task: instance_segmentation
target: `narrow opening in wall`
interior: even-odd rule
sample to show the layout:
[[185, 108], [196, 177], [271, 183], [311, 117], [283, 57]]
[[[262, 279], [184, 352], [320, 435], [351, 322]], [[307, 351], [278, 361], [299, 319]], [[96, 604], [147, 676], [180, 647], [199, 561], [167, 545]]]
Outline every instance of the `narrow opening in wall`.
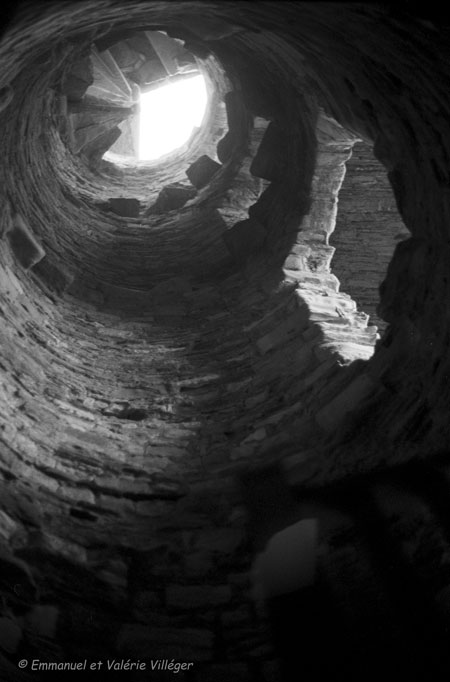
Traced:
[[340, 191], [336, 227], [330, 238], [330, 244], [336, 248], [331, 267], [341, 284], [341, 290], [349, 294], [357, 304], [359, 310], [371, 316], [369, 324], [377, 325], [379, 333], [383, 333], [387, 323], [378, 316], [377, 309], [379, 298], [379, 288], [386, 275], [387, 269], [397, 243], [410, 237], [410, 233], [404, 224], [398, 210], [393, 192], [384, 166], [374, 156], [372, 143], [360, 141], [353, 146], [352, 155], [346, 164], [346, 173]]
[[207, 103], [207, 90], [204, 77], [200, 74], [192, 77], [184, 78], [175, 82], [141, 94], [140, 99], [139, 146], [139, 160], [154, 160], [171, 152], [180, 147], [189, 140], [195, 128], [201, 125], [206, 111]]

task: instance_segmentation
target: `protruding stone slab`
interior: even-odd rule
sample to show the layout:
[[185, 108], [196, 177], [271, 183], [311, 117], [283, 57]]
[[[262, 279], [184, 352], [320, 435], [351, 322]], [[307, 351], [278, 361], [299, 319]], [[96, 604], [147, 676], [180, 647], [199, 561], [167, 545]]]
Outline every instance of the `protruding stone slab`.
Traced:
[[57, 293], [60, 294], [65, 292], [74, 280], [74, 275], [64, 268], [62, 264], [56, 264], [49, 261], [48, 257], [46, 257], [33, 268], [33, 273], [47, 284], [52, 289]]
[[121, 129], [117, 126], [116, 126], [100, 134], [96, 137], [81, 150], [81, 154], [87, 161], [91, 168], [96, 168], [99, 164], [104, 154], [109, 150], [122, 134]]
[[140, 209], [140, 203], [138, 199], [132, 198], [127, 198], [121, 197], [119, 198], [110, 198], [108, 202], [108, 207], [111, 211], [120, 216], [125, 217], [138, 217]]
[[86, 56], [85, 58], [79, 60], [65, 78], [62, 87], [62, 93], [67, 96], [69, 101], [80, 101], [86, 92], [89, 86], [93, 84], [94, 80], [93, 71], [93, 67], [90, 56]]
[[206, 186], [217, 172], [223, 167], [218, 163], [206, 155], [200, 157], [187, 169], [186, 174], [193, 186], [200, 189]]
[[286, 146], [286, 136], [282, 130], [274, 123], [270, 123], [266, 131], [250, 168], [250, 172], [256, 176], [271, 181], [278, 179], [282, 171]]
[[7, 234], [13, 253], [23, 268], [27, 270], [31, 268], [44, 258], [46, 252], [36, 240], [27, 224], [20, 214], [16, 214], [13, 221], [12, 227]]
[[164, 213], [169, 211], [178, 209], [182, 207], [191, 199], [196, 195], [197, 191], [195, 188], [181, 183], [173, 183], [164, 187], [159, 194], [154, 204], [152, 205], [146, 210], [145, 215]]
[[251, 125], [251, 117], [243, 102], [240, 91], [231, 91], [225, 94], [224, 100], [226, 107], [228, 126], [228, 132], [220, 141], [217, 146], [217, 154], [219, 159], [222, 163], [226, 163], [231, 157], [233, 149], [246, 144], [247, 130]]

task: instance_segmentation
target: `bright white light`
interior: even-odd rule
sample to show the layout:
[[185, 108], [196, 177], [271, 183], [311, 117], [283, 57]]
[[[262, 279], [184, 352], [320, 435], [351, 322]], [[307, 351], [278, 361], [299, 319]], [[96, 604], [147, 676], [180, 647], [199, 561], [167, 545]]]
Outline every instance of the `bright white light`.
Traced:
[[141, 95], [140, 102], [139, 159], [144, 160], [150, 160], [158, 158], [181, 146], [189, 139], [194, 127], [200, 126], [206, 110], [207, 98], [206, 84], [203, 75], [198, 75], [157, 89]]

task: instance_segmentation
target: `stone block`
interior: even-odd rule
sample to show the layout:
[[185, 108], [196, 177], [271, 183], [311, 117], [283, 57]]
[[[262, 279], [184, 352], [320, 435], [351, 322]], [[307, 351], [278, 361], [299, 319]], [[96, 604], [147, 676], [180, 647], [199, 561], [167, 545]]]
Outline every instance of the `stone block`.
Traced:
[[329, 271], [331, 261], [336, 250], [334, 247], [326, 245], [317, 245], [313, 248], [312, 252], [307, 261], [309, 269], [314, 272], [317, 271]]
[[251, 165], [250, 170], [251, 174], [264, 179], [271, 181], [278, 179], [281, 175], [286, 151], [286, 137], [282, 130], [274, 123], [270, 123], [265, 133], [260, 145], [257, 153]]
[[324, 295], [313, 291], [309, 292], [303, 288], [298, 288], [295, 292], [299, 306], [306, 304], [310, 307], [311, 312], [328, 314], [333, 315], [337, 314], [341, 316], [349, 316], [356, 312], [356, 304], [352, 299], [348, 298], [341, 294], [330, 294]]
[[140, 203], [138, 199], [132, 198], [116, 197], [118, 198], [110, 198], [108, 201], [108, 208], [114, 213], [120, 216], [127, 217], [132, 217], [134, 218], [139, 216], [140, 207]]
[[74, 275], [59, 265], [50, 262], [48, 258], [44, 258], [33, 267], [33, 273], [48, 285], [54, 291], [59, 294], [64, 293], [70, 286], [74, 280]]
[[41, 245], [37, 242], [25, 220], [17, 213], [14, 218], [12, 227], [7, 234], [11, 248], [15, 256], [23, 268], [27, 270], [31, 268], [44, 258], [45, 252]]
[[196, 195], [197, 191], [194, 187], [187, 186], [181, 183], [173, 183], [164, 187], [159, 194], [154, 204], [152, 205], [146, 210], [145, 215], [147, 215], [163, 213], [181, 208], [191, 199]]
[[194, 609], [217, 606], [228, 603], [231, 599], [231, 587], [227, 585], [214, 586], [216, 585], [187, 586], [173, 585], [166, 588], [166, 597], [168, 606], [179, 609]]
[[305, 272], [298, 270], [290, 270], [286, 268], [282, 268], [286, 281], [297, 282], [301, 288], [313, 290], [317, 290], [328, 293], [330, 292], [335, 293], [339, 292], [340, 283], [335, 275], [326, 273], [324, 274], [317, 274]]
[[94, 80], [93, 71], [93, 67], [90, 56], [86, 56], [75, 64], [65, 78], [62, 85], [62, 94], [66, 95], [69, 101], [80, 101], [86, 92], [89, 86], [93, 84]]
[[370, 345], [364, 345], [356, 343], [339, 343], [328, 342], [320, 344], [315, 347], [314, 352], [319, 361], [324, 361], [330, 357], [334, 357], [343, 359], [348, 363], [359, 359], [368, 360], [373, 356], [374, 351], [374, 347]]
[[339, 323], [339, 319], [333, 323], [329, 321], [321, 321], [320, 327], [324, 338], [331, 342], [352, 343], [366, 345], [373, 347], [379, 337], [377, 331], [377, 327], [370, 327], [364, 328], [364, 319], [360, 321], [354, 316], [350, 322], [340, 317], [345, 324]]
[[241, 147], [246, 143], [246, 132], [250, 127], [251, 123], [248, 111], [242, 100], [241, 93], [237, 91], [229, 91], [224, 98], [226, 108], [228, 125], [228, 133], [220, 141], [217, 146], [217, 154], [219, 159], [222, 163], [226, 163], [232, 155], [234, 149]]
[[[304, 271], [309, 270], [307, 256], [302, 254], [290, 253], [284, 261], [283, 268], [289, 270], [300, 270]], [[306, 247], [305, 250], [309, 256], [310, 249]]]
[[118, 125], [112, 128], [103, 132], [99, 133], [97, 137], [83, 147], [82, 152], [83, 159], [86, 159], [90, 167], [96, 168], [100, 162], [103, 156], [112, 146], [118, 139], [121, 136], [122, 132]]
[[200, 189], [206, 186], [217, 172], [223, 167], [218, 163], [206, 155], [200, 157], [187, 169], [186, 174], [193, 186]]

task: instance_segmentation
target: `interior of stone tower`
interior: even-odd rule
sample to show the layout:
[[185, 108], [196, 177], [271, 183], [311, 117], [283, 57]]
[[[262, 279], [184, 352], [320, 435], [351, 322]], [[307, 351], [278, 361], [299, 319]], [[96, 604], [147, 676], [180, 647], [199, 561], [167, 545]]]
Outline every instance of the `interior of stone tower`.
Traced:
[[[450, 25], [437, 7], [374, 3], [92, 0], [18, 3], [1, 17], [0, 50], [0, 682], [30, 682], [71, 678], [203, 682], [307, 682], [389, 680], [440, 682], [450, 677], [450, 91]], [[178, 147], [148, 161], [138, 156], [144, 118], [140, 96], [194, 77], [203, 76], [208, 100], [203, 118]]]

